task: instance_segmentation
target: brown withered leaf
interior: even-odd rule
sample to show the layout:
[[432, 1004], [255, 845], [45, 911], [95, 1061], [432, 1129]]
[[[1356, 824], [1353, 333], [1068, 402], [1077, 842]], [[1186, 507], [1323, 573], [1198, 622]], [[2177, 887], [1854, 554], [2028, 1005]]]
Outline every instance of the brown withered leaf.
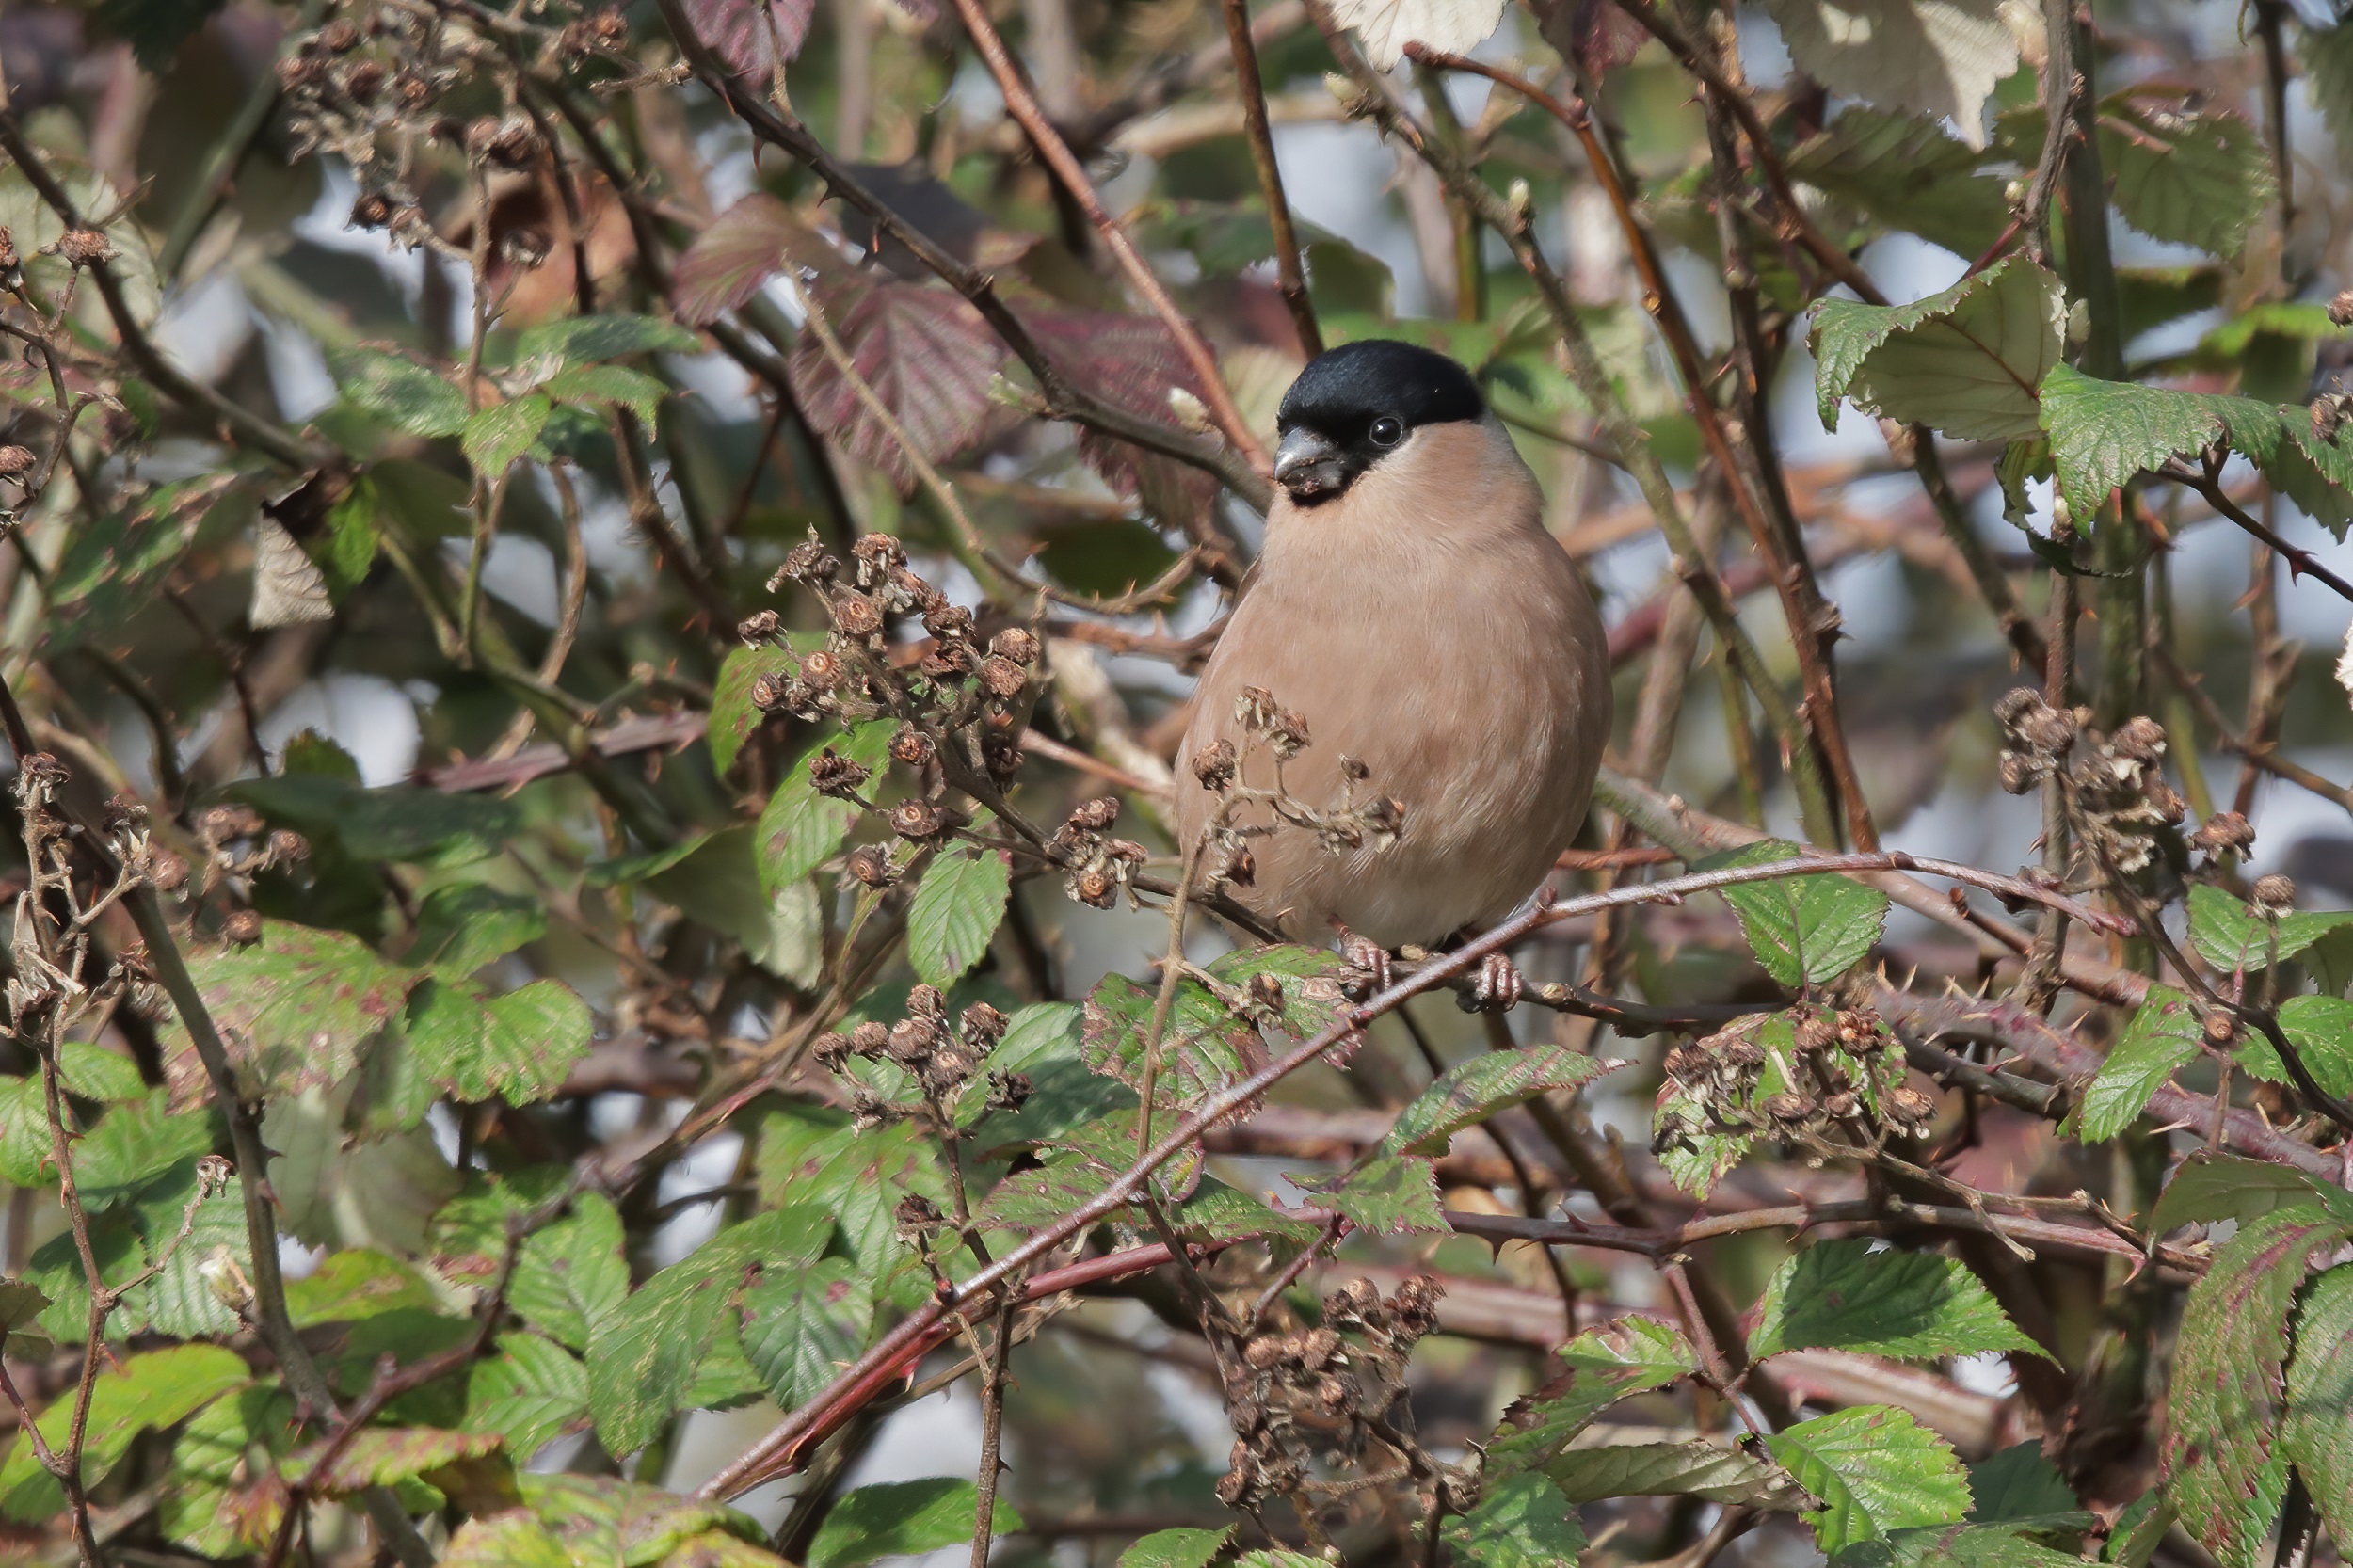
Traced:
[[696, 34], [741, 75], [765, 77], [776, 64], [792, 62], [807, 39], [814, 10], [814, 0], [685, 0], [685, 10]]
[[[926, 460], [939, 461], [976, 440], [989, 423], [988, 387], [1003, 358], [1002, 344], [969, 303], [942, 286], [887, 280], [843, 285], [820, 281], [813, 292], [856, 367]], [[796, 344], [790, 366], [811, 424], [853, 456], [888, 473], [904, 492], [912, 489], [917, 475], [904, 452], [861, 403], [854, 387], [836, 369], [812, 331]]]
[[680, 258], [674, 274], [677, 313], [681, 320], [700, 327], [747, 303], [768, 279], [788, 264], [823, 272], [838, 269], [840, 259], [830, 246], [782, 201], [761, 191], [739, 200], [709, 224]]

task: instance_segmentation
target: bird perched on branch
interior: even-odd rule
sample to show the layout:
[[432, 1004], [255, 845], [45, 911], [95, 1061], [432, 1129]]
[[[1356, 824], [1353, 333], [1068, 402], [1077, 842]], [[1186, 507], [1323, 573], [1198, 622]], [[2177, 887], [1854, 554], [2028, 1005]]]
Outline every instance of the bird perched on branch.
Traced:
[[[1451, 359], [1401, 342], [1362, 341], [1321, 354], [1285, 394], [1264, 548], [1200, 680], [1176, 803], [1177, 824], [1195, 862], [1195, 887], [1215, 884], [1289, 937], [1320, 941], [1337, 932], [1368, 950], [1433, 945], [1502, 920], [1537, 889], [1581, 825], [1611, 723], [1610, 661], [1600, 617], [1571, 559], [1543, 525], [1541, 489], [1471, 376]], [[1490, 965], [1480, 994], [1506, 1004], [1518, 994], [1509, 965]]]

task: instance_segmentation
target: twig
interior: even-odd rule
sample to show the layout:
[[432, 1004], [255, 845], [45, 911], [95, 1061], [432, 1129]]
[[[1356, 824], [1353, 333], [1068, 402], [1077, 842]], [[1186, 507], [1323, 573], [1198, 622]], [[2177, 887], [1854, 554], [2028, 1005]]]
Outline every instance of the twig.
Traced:
[[[101, 259], [87, 264], [87, 271], [98, 288], [122, 345], [143, 376], [166, 395], [203, 414], [275, 461], [298, 470], [312, 470], [329, 459], [330, 454], [299, 440], [276, 424], [182, 373], [159, 351], [137, 321], [111, 262]], [[79, 208], [24, 136], [13, 109], [0, 108], [0, 148], [70, 231], [85, 226]]]
[[1307, 287], [1297, 237], [1272, 140], [1265, 94], [1248, 12], [1247, 0], [1223, 0], [1222, 7], [1233, 64], [1237, 76], [1247, 140], [1268, 214], [1274, 249], [1279, 291], [1289, 312], [1304, 353], [1312, 358], [1322, 353], [1324, 345]]

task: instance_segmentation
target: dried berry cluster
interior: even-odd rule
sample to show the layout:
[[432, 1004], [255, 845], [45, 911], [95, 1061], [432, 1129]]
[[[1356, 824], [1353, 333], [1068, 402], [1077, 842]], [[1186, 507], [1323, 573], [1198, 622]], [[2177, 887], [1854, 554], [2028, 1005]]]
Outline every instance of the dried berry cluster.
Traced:
[[153, 879], [152, 867], [160, 853], [151, 844], [147, 809], [122, 795], [108, 801], [98, 831], [116, 866], [110, 884], [92, 876], [91, 856], [75, 853], [84, 834], [66, 819], [59, 797], [72, 779], [71, 770], [52, 753], [35, 751], [23, 756], [12, 788], [23, 828], [28, 880], [15, 905], [6, 992], [8, 1034], [52, 1054], [73, 1023], [121, 1000], [143, 1017], [159, 1018], [167, 1009], [144, 947], [129, 946], [108, 962], [93, 943], [93, 926], [102, 911]]
[[[493, 40], [454, 8], [358, 4], [298, 40], [279, 69], [296, 157], [325, 150], [346, 162], [360, 188], [349, 220], [360, 228], [386, 230], [400, 244], [455, 249], [438, 236], [423, 204], [437, 149], [495, 198], [504, 189], [539, 179], [551, 166], [541, 122], [514, 103], [524, 72], [552, 81], [593, 56], [625, 59], [629, 25], [616, 8], [579, 12], [558, 25], [537, 24], [519, 14]], [[502, 225], [496, 238], [499, 260], [518, 269], [536, 267], [550, 254], [553, 237], [539, 224]], [[441, 112], [446, 96], [483, 77], [504, 81], [508, 108], [465, 120]], [[530, 8], [535, 20], [551, 8]]]
[[1799, 1012], [1786, 1037], [1749, 1022], [1670, 1049], [1664, 1061], [1669, 1081], [1661, 1089], [1654, 1149], [1693, 1148], [1700, 1139], [1765, 1135], [1785, 1138], [1842, 1132], [1863, 1144], [1875, 1141], [1882, 1128], [1914, 1136], [1925, 1131], [1937, 1112], [1934, 1097], [1906, 1082], [1902, 1048], [1874, 1009]]
[[[812, 1054], [832, 1071], [843, 1072], [850, 1059], [887, 1060], [905, 1070], [919, 1084], [927, 1105], [945, 1126], [952, 1103], [982, 1068], [1006, 1032], [1006, 1015], [984, 1002], [968, 1005], [952, 1025], [943, 994], [933, 985], [919, 984], [908, 993], [908, 1016], [888, 1027], [873, 1020], [860, 1024], [848, 1033], [827, 1032], [816, 1041]], [[989, 1074], [989, 1106], [1016, 1110], [1030, 1096], [1031, 1085], [1025, 1074]], [[862, 1125], [876, 1126], [904, 1112], [860, 1084], [854, 1088], [854, 1107]]]
[[1350, 1281], [1324, 1298], [1322, 1326], [1302, 1332], [1252, 1337], [1241, 1343], [1240, 1364], [1227, 1368], [1225, 1397], [1237, 1439], [1216, 1494], [1230, 1507], [1258, 1512], [1276, 1497], [1289, 1497], [1312, 1528], [1319, 1511], [1310, 1499], [1346, 1494], [1359, 1483], [1339, 1477], [1367, 1466], [1401, 1464], [1417, 1476], [1436, 1468], [1393, 1419], [1401, 1400], [1406, 1363], [1416, 1342], [1434, 1330], [1441, 1288], [1435, 1278], [1418, 1276], [1404, 1281], [1387, 1301], [1366, 1280]]
[[[246, 877], [309, 858], [310, 845], [301, 833], [283, 828], [269, 830], [260, 815], [244, 805], [230, 804], [209, 808], [196, 816], [194, 833], [204, 855], [204, 872], [199, 893], [209, 892], [227, 877]], [[249, 907], [233, 907], [223, 917], [222, 935], [230, 941], [243, 945], [259, 941], [263, 931], [261, 917]], [[156, 853], [155, 885], [168, 891], [184, 880], [185, 869], [168, 851]]]
[[1111, 908], [1123, 889], [1130, 889], [1133, 873], [1148, 857], [1144, 845], [1107, 833], [1115, 823], [1122, 806], [1117, 797], [1092, 798], [1076, 807], [1049, 842], [1048, 851], [1066, 869], [1065, 890], [1072, 898], [1096, 908]]
[[299, 40], [279, 65], [287, 120], [297, 158], [324, 150], [345, 162], [360, 190], [351, 218], [360, 227], [387, 229], [397, 241], [412, 247], [435, 242], [433, 228], [421, 204], [424, 178], [422, 165], [435, 140], [468, 141], [462, 128], [435, 115], [441, 97], [498, 56], [488, 41], [438, 15], [369, 6], [329, 21]]
[[[1263, 688], [1246, 686], [1236, 699], [1233, 717], [1245, 732], [1242, 748], [1223, 738], [1198, 748], [1188, 763], [1201, 786], [1221, 796], [1220, 807], [1201, 850], [1202, 879], [1211, 885], [1252, 886], [1256, 870], [1248, 844], [1287, 825], [1310, 830], [1326, 853], [1344, 854], [1369, 848], [1377, 853], [1394, 843], [1404, 829], [1404, 809], [1400, 801], [1367, 789], [1370, 772], [1360, 760], [1343, 754], [1337, 760], [1342, 784], [1338, 800], [1319, 805], [1299, 799], [1286, 785], [1283, 768], [1312, 744], [1306, 721]], [[1273, 757], [1273, 785], [1262, 789], [1246, 782], [1246, 758], [1262, 750]]]
[[[904, 726], [891, 746], [893, 760], [920, 770], [936, 761], [948, 781], [968, 789], [968, 779], [1001, 788], [1020, 766], [1019, 734], [1043, 647], [1035, 632], [1020, 626], [1005, 628], [983, 644], [975, 616], [909, 568], [904, 548], [888, 536], [870, 535], [858, 540], [847, 564], [814, 541], [794, 548], [770, 584], [772, 592], [789, 582], [803, 585], [823, 600], [829, 629], [824, 647], [799, 656], [791, 674], [763, 676], [754, 686], [753, 700], [764, 712], [782, 712], [808, 721], [828, 716], [847, 725], [895, 716]], [[782, 620], [772, 611], [746, 618], [738, 632], [748, 646], [782, 645]], [[894, 618], [919, 617], [928, 641], [894, 647], [889, 634]]]
[[1993, 706], [2006, 744], [1999, 760], [1999, 779], [2007, 792], [2019, 795], [2050, 779], [2060, 784], [2070, 821], [2089, 856], [2094, 884], [2105, 884], [2108, 875], [2132, 875], [2158, 859], [2161, 844], [2185, 815], [2186, 803], [2166, 779], [2161, 767], [2168, 742], [2162, 726], [2147, 716], [2134, 717], [2109, 736], [2090, 728], [2089, 709], [2058, 710], [2031, 690], [2020, 688], [2008, 693]]

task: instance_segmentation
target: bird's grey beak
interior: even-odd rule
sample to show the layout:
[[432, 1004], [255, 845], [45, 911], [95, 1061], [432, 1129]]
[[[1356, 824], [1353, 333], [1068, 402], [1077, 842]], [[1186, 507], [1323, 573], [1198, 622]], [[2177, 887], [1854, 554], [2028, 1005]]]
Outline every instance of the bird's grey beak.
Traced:
[[1274, 456], [1273, 478], [1297, 501], [1305, 502], [1323, 498], [1344, 488], [1345, 474], [1342, 451], [1327, 438], [1301, 425], [1283, 434]]

